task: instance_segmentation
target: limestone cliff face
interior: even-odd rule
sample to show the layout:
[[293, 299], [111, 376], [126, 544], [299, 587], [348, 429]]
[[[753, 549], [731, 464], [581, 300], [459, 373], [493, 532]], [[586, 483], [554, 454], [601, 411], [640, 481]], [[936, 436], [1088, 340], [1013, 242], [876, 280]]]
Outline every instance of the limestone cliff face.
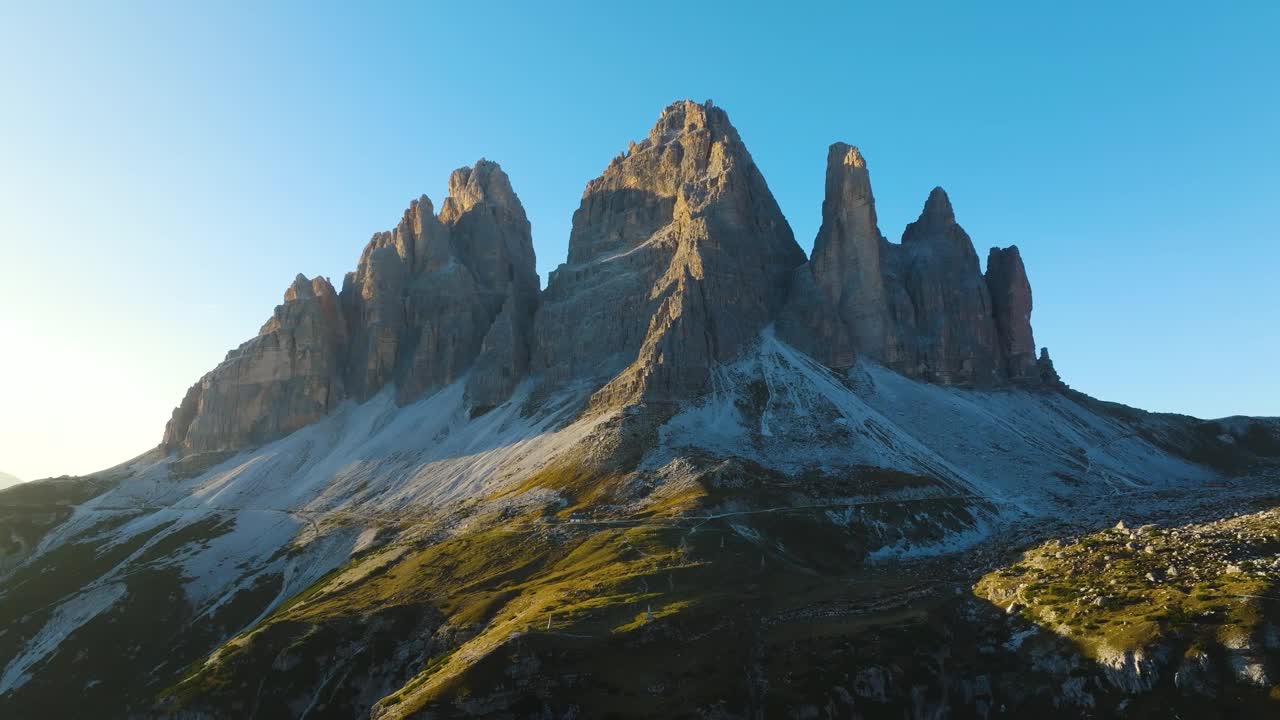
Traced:
[[227, 450], [258, 443], [284, 435], [321, 418], [344, 397], [341, 361], [346, 340], [346, 327], [333, 286], [323, 277], [311, 280], [299, 275], [284, 296], [284, 300], [256, 337], [230, 352], [225, 360], [192, 387], [166, 427], [162, 444], [165, 448], [199, 452]]
[[915, 335], [914, 360], [903, 369], [918, 377], [947, 384], [996, 382], [1000, 379], [996, 332], [991, 300], [972, 241], [956, 221], [949, 198], [940, 187], [930, 193], [919, 219], [906, 227], [895, 260], [897, 275], [904, 285], [914, 314], [911, 322], [904, 323], [905, 332]]
[[540, 292], [529, 223], [504, 171], [495, 163], [484, 161], [454, 172], [439, 217], [426, 196], [412, 202], [394, 231], [375, 234], [362, 253], [356, 271], [346, 276], [340, 296], [325, 279], [309, 281], [300, 276], [259, 336], [242, 346], [189, 390], [166, 429], [162, 446], [169, 450], [204, 451], [232, 449], [272, 440], [317, 420], [345, 398], [363, 401], [394, 382], [399, 403], [409, 403], [471, 372], [466, 392], [476, 405], [493, 405], [504, 401], [527, 371], [532, 320]]
[[348, 383], [355, 398], [364, 400], [392, 381], [397, 384], [399, 402], [408, 403], [463, 376], [480, 353], [487, 333], [507, 302], [516, 321], [503, 320], [520, 334], [496, 352], [506, 358], [485, 358], [489, 371], [505, 376], [506, 382], [491, 383], [487, 377], [474, 377], [473, 386], [486, 404], [503, 401], [527, 366], [529, 320], [538, 300], [539, 287], [529, 221], [505, 174], [496, 163], [482, 160], [473, 167], [456, 170], [449, 180], [449, 193], [437, 218], [426, 196], [412, 204], [395, 231], [375, 235], [364, 251], [356, 271], [348, 275], [341, 295], [353, 336], [348, 361]]
[[1032, 307], [1032, 293], [1019, 250], [1016, 245], [1004, 249], [992, 248], [989, 252], [987, 263], [986, 279], [992, 302], [999, 341], [999, 348], [1006, 376], [1013, 380], [1024, 380], [1035, 379], [1038, 375], [1035, 343], [1030, 322]]
[[798, 272], [788, 304], [777, 323], [781, 337], [833, 367], [846, 367], [859, 354], [910, 376], [944, 384], [988, 385], [1009, 380], [1035, 380], [1037, 375], [1030, 324], [1031, 290], [1017, 248], [992, 249], [987, 276], [983, 275], [972, 241], [957, 221], [949, 199], [941, 187], [932, 190], [918, 219], [907, 226], [900, 244], [891, 243], [880, 233], [866, 162], [858, 149], [838, 142], [829, 149], [823, 220], [808, 267]]
[[[822, 223], [816, 239], [811, 264], [815, 282], [850, 333], [852, 342], [857, 351], [891, 365], [901, 364], [905, 359], [890, 308], [881, 256], [890, 250], [878, 226], [875, 202], [865, 161], [858, 148], [836, 142], [829, 149]], [[846, 364], [852, 359], [847, 349], [835, 364]]]
[[946, 384], [987, 385], [1012, 381], [1061, 386], [1046, 352], [1037, 360], [1030, 322], [1031, 290], [1018, 248], [992, 249], [984, 277], [974, 247], [942, 189], [936, 187], [898, 244], [881, 234], [866, 161], [859, 149], [839, 142], [829, 147], [821, 225], [810, 262], [805, 258], [763, 177], [723, 109], [683, 100], [666, 108], [645, 139], [632, 144], [587, 185], [572, 222], [567, 258], [540, 293], [529, 222], [505, 172], [488, 160], [453, 172], [439, 214], [425, 195], [411, 203], [394, 229], [373, 235], [338, 294], [326, 280], [299, 277], [258, 337], [244, 344], [190, 389], [166, 429], [163, 447], [188, 451], [228, 450], [272, 440], [318, 419], [346, 398], [361, 402], [393, 385], [398, 403], [407, 404], [466, 377], [465, 400], [477, 414], [506, 401], [525, 377], [548, 393], [570, 383], [592, 390], [592, 408], [683, 402], [707, 389], [716, 365], [731, 362], [772, 323], [783, 340], [832, 367], [850, 367], [860, 355], [915, 378]]
[[712, 363], [729, 360], [769, 322], [784, 303], [791, 272], [806, 261], [755, 163], [722, 109], [712, 105], [683, 101], [667, 107], [646, 138], [612, 161], [602, 176], [589, 183], [573, 220], [568, 261], [553, 273], [536, 317], [533, 369], [553, 382], [584, 377], [607, 383], [595, 398], [600, 403], [682, 400], [705, 386]]

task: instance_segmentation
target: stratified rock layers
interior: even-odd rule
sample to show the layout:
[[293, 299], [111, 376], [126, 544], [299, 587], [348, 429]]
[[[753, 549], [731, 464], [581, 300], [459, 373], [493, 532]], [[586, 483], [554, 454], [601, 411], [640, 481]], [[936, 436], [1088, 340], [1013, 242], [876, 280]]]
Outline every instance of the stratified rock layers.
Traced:
[[607, 382], [595, 402], [608, 405], [639, 401], [679, 401], [705, 387], [713, 363], [730, 360], [768, 324], [784, 302], [791, 272], [806, 260], [756, 165], [722, 109], [686, 101], [668, 106], [646, 138], [612, 161], [602, 176], [589, 183], [573, 220], [568, 261], [552, 274], [536, 318], [533, 368], [554, 382], [588, 377]]
[[307, 281], [300, 275], [270, 323], [192, 388], [166, 428], [162, 447], [197, 452], [231, 449], [272, 440], [318, 419], [346, 397], [363, 401], [395, 382], [399, 403], [408, 403], [460, 378], [469, 371], [467, 394], [477, 406], [504, 402], [527, 369], [532, 319], [538, 301], [539, 285], [529, 223], [505, 173], [494, 163], [482, 160], [473, 167], [454, 171], [438, 218], [425, 195], [411, 203], [395, 230], [374, 235], [361, 255], [356, 271], [347, 275], [340, 296], [326, 280]]
[[918, 219], [906, 227], [900, 244], [890, 243], [880, 232], [865, 159], [856, 148], [837, 142], [829, 150], [823, 218], [810, 264], [798, 274], [788, 306], [778, 322], [781, 336], [834, 367], [846, 367], [858, 354], [913, 377], [946, 384], [987, 385], [1009, 380], [1031, 380], [1037, 376], [1030, 322], [1031, 292], [1017, 247], [992, 250], [987, 276], [983, 275], [972, 241], [956, 220], [949, 198], [940, 187], [932, 190]]

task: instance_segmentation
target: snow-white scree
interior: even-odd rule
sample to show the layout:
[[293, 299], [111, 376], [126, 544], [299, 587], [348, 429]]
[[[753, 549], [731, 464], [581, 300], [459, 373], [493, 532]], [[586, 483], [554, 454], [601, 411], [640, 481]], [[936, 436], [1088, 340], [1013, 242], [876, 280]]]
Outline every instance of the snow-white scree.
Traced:
[[[888, 468], [930, 476], [996, 503], [1004, 510], [1030, 514], [1055, 512], [1058, 498], [1104, 495], [1206, 481], [1216, 476], [1211, 470], [1173, 457], [1136, 436], [1132, 428], [1097, 413], [1057, 393], [1036, 392], [1016, 387], [987, 390], [955, 389], [912, 380], [863, 360], [845, 374], [836, 374], [780, 341], [766, 328], [757, 347], [739, 361], [715, 372], [712, 392], [667, 423], [662, 432], [662, 448], [670, 455], [689, 445], [728, 457], [747, 457], [767, 467], [791, 473], [807, 468], [839, 469], [859, 465]], [[755, 425], [741, 411], [753, 383], [762, 383], [769, 393]], [[1079, 479], [1077, 484], [1063, 484], [1062, 475]]]
[[[210, 613], [262, 576], [282, 574], [284, 585], [265, 614], [342, 563], [365, 542], [365, 527], [388, 523], [411, 528], [414, 518], [523, 478], [565, 450], [576, 446], [605, 416], [568, 424], [565, 408], [531, 418], [519, 413], [528, 388], [521, 389], [510, 402], [480, 417], [469, 420], [462, 398], [464, 378], [411, 406], [396, 408], [391, 387], [364, 404], [349, 403], [326, 419], [258, 449], [242, 451], [189, 479], [174, 478], [169, 459], [150, 454], [112, 470], [131, 473], [119, 486], [78, 507], [73, 516], [44, 538], [35, 557], [58, 547], [111, 517], [132, 517], [122, 525], [93, 537], [102, 549], [160, 529], [114, 567], [59, 604], [49, 622], [22, 655], [11, 660], [0, 678], [0, 694], [27, 681], [24, 671], [51, 650], [58, 641], [121, 599], [125, 589], [118, 581], [137, 569], [136, 560], [157, 544], [203, 521], [218, 524], [197, 550], [159, 561], [181, 569], [186, 597], [198, 616]], [[282, 553], [293, 543], [298, 552]]]

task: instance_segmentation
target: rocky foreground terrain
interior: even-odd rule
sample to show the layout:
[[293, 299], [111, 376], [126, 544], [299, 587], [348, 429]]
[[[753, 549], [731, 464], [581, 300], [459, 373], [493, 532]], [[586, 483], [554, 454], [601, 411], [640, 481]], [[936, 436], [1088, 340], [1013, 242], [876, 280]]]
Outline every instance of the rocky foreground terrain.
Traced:
[[842, 142], [830, 147], [821, 226], [808, 259], [723, 109], [686, 101], [668, 106], [652, 129], [588, 183], [571, 229], [567, 259], [540, 289], [529, 224], [510, 178], [490, 160], [454, 172], [438, 214], [426, 196], [413, 201], [393, 231], [375, 234], [338, 290], [328, 279], [297, 276], [260, 332], [190, 387], [153, 451], [96, 475], [29, 482], [0, 495], [0, 713], [8, 717], [222, 718], [967, 717], [1266, 717], [1279, 709], [1280, 420], [1159, 415], [1093, 399], [1066, 386], [1032, 334], [1029, 274], [1017, 247], [990, 249], [985, 267], [944, 191], [935, 187], [897, 244], [880, 233], [865, 156]]

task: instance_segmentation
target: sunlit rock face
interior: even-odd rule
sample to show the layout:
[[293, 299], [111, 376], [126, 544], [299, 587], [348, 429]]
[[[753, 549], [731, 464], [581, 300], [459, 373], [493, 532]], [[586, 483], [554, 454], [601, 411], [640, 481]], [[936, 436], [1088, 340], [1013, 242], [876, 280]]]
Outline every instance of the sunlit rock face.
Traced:
[[220, 365], [192, 386], [165, 429], [163, 447], [201, 452], [223, 450], [261, 442], [286, 434], [320, 419], [345, 396], [341, 368], [342, 356], [346, 341], [346, 327], [333, 286], [323, 277], [311, 280], [299, 274], [284, 296], [284, 300], [256, 337], [232, 351]]
[[311, 282], [300, 276], [259, 336], [242, 346], [190, 390], [165, 430], [164, 448], [197, 452], [232, 449], [273, 440], [321, 418], [347, 397], [361, 402], [394, 383], [398, 402], [409, 403], [470, 373], [468, 394], [474, 404], [489, 406], [504, 402], [527, 369], [533, 314], [538, 302], [539, 285], [529, 222], [507, 176], [496, 163], [482, 160], [473, 167], [455, 170], [439, 217], [426, 196], [412, 202], [394, 230], [375, 234], [363, 251], [355, 272], [347, 274], [340, 295], [323, 277]]
[[506, 175], [496, 163], [482, 160], [471, 168], [458, 169], [449, 180], [449, 193], [437, 218], [425, 196], [410, 206], [396, 231], [376, 235], [367, 246], [357, 268], [344, 283], [343, 296], [353, 340], [348, 362], [349, 383], [356, 398], [366, 399], [390, 382], [396, 382], [400, 403], [412, 401], [461, 377], [480, 353], [487, 334], [506, 303], [511, 303], [510, 319], [503, 324], [519, 333], [502, 347], [493, 342], [495, 356], [486, 363], [489, 372], [506, 378], [505, 382], [491, 383], [484, 372], [476, 380], [477, 391], [489, 403], [501, 401], [527, 366], [529, 320], [537, 303], [538, 285], [529, 221]]
[[595, 402], [610, 405], [635, 401], [678, 401], [705, 388], [712, 364], [733, 359], [773, 318], [784, 302], [792, 271], [806, 261], [756, 165], [722, 109], [683, 100], [666, 108], [648, 136], [612, 161], [602, 176], [589, 182], [574, 216], [567, 263], [553, 272], [535, 323], [534, 369], [553, 382], [586, 377], [605, 384]]

